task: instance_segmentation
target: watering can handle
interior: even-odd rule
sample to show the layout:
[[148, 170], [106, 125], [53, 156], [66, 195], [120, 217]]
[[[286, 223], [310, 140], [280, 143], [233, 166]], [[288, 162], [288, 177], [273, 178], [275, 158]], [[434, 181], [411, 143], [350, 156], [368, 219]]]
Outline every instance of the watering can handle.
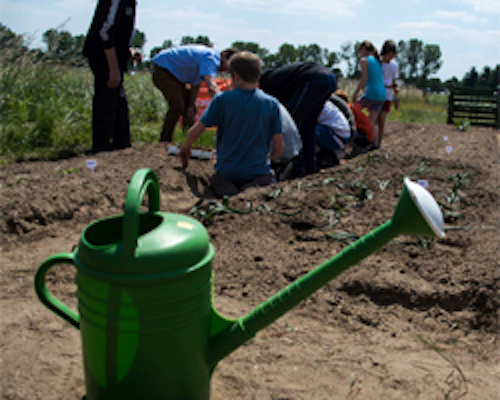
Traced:
[[136, 171], [132, 178], [127, 193], [124, 209], [123, 228], [122, 226], [124, 242], [123, 245], [125, 259], [130, 259], [134, 257], [139, 233], [139, 226], [140, 216], [139, 212], [142, 201], [147, 189], [149, 204], [149, 212], [155, 212], [159, 211], [160, 205], [158, 180], [156, 175], [152, 169], [145, 168]]
[[41, 302], [52, 311], [71, 324], [75, 327], [79, 329], [79, 318], [78, 314], [52, 295], [45, 285], [45, 278], [46, 274], [50, 268], [57, 264], [62, 264], [62, 263], [75, 265], [74, 258], [72, 253], [60, 253], [50, 257], [42, 263], [37, 272], [35, 278], [35, 290]]

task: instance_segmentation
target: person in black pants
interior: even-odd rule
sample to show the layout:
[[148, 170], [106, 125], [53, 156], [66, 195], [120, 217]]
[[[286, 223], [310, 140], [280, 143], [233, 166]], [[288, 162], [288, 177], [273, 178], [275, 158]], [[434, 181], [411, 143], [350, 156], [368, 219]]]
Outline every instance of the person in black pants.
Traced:
[[[94, 75], [94, 88], [92, 126], [93, 153], [124, 148], [131, 146], [129, 122], [128, 106], [123, 85], [123, 76], [127, 69], [128, 60], [131, 55], [130, 44], [134, 29], [136, 5], [136, 0], [99, 0], [96, 7], [92, 23], [89, 29], [83, 49], [83, 55], [88, 59], [89, 65]], [[140, 59], [140, 53], [133, 54], [136, 59]]]
[[337, 83], [336, 77], [330, 69], [321, 65], [312, 63], [297, 62], [264, 71], [260, 80], [260, 88], [267, 93], [275, 97], [288, 109], [296, 124], [302, 140], [303, 146], [302, 153], [294, 163], [297, 175], [314, 173], [318, 171], [315, 153], [315, 128], [317, 120], [325, 102], [336, 89]]

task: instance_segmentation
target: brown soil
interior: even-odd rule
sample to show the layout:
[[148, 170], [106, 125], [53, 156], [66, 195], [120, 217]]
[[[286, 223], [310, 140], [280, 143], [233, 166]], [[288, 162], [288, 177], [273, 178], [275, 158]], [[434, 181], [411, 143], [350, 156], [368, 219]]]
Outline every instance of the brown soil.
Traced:
[[[252, 189], [230, 200], [230, 206], [250, 213], [215, 213], [207, 228], [217, 252], [213, 264], [215, 280], [215, 305], [223, 314], [236, 319], [297, 278], [338, 253], [354, 235], [361, 236], [391, 218], [405, 174], [413, 180], [428, 179], [429, 189], [445, 210], [446, 238], [429, 241], [402, 235], [337, 277], [218, 364], [212, 379], [212, 399], [495, 399], [500, 393], [499, 309], [499, 155], [498, 130], [474, 127], [461, 133], [452, 126], [390, 123], [382, 149], [347, 161], [339, 167], [323, 170], [319, 174], [265, 188]], [[167, 156], [163, 145], [135, 145], [132, 149], [96, 155], [98, 166], [93, 176], [85, 166], [86, 156], [54, 162], [32, 162], [4, 166], [0, 169], [2, 254], [0, 291], [1, 301], [1, 355], [2, 399], [81, 399], [85, 392], [79, 332], [45, 308], [37, 299], [33, 289], [33, 279], [38, 266], [53, 253], [70, 251], [78, 241], [82, 229], [93, 220], [121, 212], [129, 180], [138, 168], [149, 167], [157, 172], [161, 187], [161, 210], [187, 214], [204, 190], [214, 165], [209, 161], [192, 160], [186, 174], [180, 169], [177, 157]], [[51, 278], [53, 293], [68, 304], [75, 306], [74, 269], [61, 267]], [[205, 201], [201, 210], [213, 211], [213, 202]], [[453, 146], [449, 155], [444, 148]]]

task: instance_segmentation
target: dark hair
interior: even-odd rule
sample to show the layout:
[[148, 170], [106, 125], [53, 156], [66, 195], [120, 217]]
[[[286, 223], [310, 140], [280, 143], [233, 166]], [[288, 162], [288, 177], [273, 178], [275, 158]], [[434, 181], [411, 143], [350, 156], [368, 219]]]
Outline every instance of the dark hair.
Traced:
[[395, 42], [392, 40], [386, 40], [383, 45], [382, 48], [381, 52], [381, 56], [385, 55], [392, 52], [395, 54], [397, 53], [397, 48]]
[[240, 49], [239, 49], [235, 47], [231, 47], [222, 51], [222, 54], [225, 59], [228, 60], [235, 54], [240, 52]]
[[242, 51], [237, 53], [232, 56], [229, 62], [229, 69], [231, 73], [235, 72], [246, 82], [258, 82], [261, 72], [261, 61], [259, 57], [254, 53], [247, 51]]
[[377, 49], [373, 43], [367, 40], [365, 40], [358, 45], [357, 49], [358, 51], [363, 48], [367, 49], [369, 52], [373, 53], [374, 57], [378, 60], [380, 61], [380, 58]]

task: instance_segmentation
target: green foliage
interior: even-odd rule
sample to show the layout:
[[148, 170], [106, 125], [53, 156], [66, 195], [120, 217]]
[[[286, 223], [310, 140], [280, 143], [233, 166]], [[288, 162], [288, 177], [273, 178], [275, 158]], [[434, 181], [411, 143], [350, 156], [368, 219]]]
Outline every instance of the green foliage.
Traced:
[[21, 159], [35, 151], [50, 149], [50, 153], [57, 154], [72, 153], [78, 148], [85, 144], [89, 131], [88, 121], [90, 114], [89, 72], [79, 70], [53, 66], [49, 67], [43, 62], [36, 62], [27, 57], [21, 57], [14, 62], [4, 63], [0, 66], [2, 74], [2, 79], [0, 85], [0, 112], [2, 116], [0, 135], [0, 151], [2, 155], [17, 159]]
[[136, 28], [132, 42], [132, 47], [142, 49], [147, 41], [145, 33], [137, 29]]
[[212, 47], [213, 45], [208, 36], [199, 35], [195, 38], [191, 36], [183, 36], [181, 39], [180, 43], [181, 45], [194, 44], [203, 44], [207, 46]]
[[399, 102], [399, 107], [396, 111], [393, 107], [388, 115], [389, 121], [411, 122], [428, 124], [439, 123], [446, 123], [447, 119], [447, 106], [448, 96], [441, 94], [429, 94], [424, 97], [419, 89], [414, 94], [406, 95], [402, 93], [398, 96]]
[[45, 44], [46, 44], [47, 50], [43, 55], [44, 59], [68, 65], [81, 66], [86, 62], [82, 54], [83, 47], [85, 40], [85, 36], [83, 35], [72, 36], [70, 32], [58, 29], [50, 29], [45, 31], [42, 37]]
[[[93, 80], [92, 74], [88, 68], [75, 68], [56, 65], [24, 55], [13, 62], [1, 62], [0, 101], [0, 159], [4, 162], [10, 160], [37, 159], [55, 159], [79, 154], [91, 149], [91, 131]], [[129, 107], [132, 141], [137, 142], [157, 143], [167, 108], [167, 104], [162, 95], [153, 85], [149, 72], [144, 71], [125, 76], [125, 86]], [[215, 133], [209, 130], [200, 137], [194, 146], [208, 149], [213, 148]], [[174, 143], [180, 145], [183, 141], [186, 133], [177, 128], [174, 137]]]
[[463, 118], [465, 119], [454, 119], [453, 122], [457, 130], [461, 131], [465, 131], [469, 128], [470, 124], [470, 120], [467, 118]]
[[231, 46], [239, 49], [243, 51], [249, 51], [254, 53], [258, 55], [261, 59], [261, 60], [265, 60], [266, 58], [269, 54], [269, 50], [264, 48], [262, 48], [256, 43], [252, 42], [234, 41]]

